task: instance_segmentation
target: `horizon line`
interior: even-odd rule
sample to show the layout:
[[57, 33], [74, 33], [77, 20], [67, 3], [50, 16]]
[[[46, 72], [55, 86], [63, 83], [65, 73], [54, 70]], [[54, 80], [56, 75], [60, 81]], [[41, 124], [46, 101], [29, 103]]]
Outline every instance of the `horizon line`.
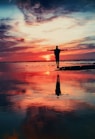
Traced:
[[[30, 60], [32, 61], [27, 60], [29, 61], [0, 61], [0, 63], [17, 63], [21, 62], [19, 63], [24, 62], [55, 62], [55, 60], [45, 61], [41, 60], [43, 61], [39, 61], [33, 60], [34, 61]], [[92, 61], [90, 60], [94, 61], [95, 59], [75, 59], [71, 60], [60, 60], [60, 62], [69, 61]]]

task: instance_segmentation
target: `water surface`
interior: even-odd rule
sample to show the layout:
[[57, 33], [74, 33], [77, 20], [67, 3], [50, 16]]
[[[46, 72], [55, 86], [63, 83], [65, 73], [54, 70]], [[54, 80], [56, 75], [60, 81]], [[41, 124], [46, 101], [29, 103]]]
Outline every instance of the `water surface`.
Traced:
[[[22, 63], [0, 63], [0, 139], [77, 139], [95, 139], [95, 131], [94, 133], [95, 125], [95, 70], [71, 71], [56, 71], [55, 63], [51, 62], [47, 63], [42, 62], [36, 63], [24, 62]], [[61, 63], [62, 67], [64, 65], [81, 64], [85, 64], [83, 61], [78, 63], [74, 62], [66, 63]]]

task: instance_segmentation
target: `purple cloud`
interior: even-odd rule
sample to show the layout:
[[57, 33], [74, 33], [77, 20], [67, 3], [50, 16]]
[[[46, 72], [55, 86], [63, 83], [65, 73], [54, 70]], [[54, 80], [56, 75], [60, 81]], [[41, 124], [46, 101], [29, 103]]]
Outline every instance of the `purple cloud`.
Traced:
[[20, 8], [23, 13], [25, 17], [25, 20], [28, 22], [32, 22], [36, 21], [39, 22], [44, 21], [60, 16], [66, 16], [66, 14], [70, 14], [74, 12], [76, 12], [83, 11], [81, 12], [88, 11], [94, 11], [95, 7], [95, 1], [93, 0], [76, 0], [78, 1], [73, 0], [69, 1], [70, 0], [59, 0], [61, 1], [55, 0], [17, 0], [17, 4], [19, 8]]

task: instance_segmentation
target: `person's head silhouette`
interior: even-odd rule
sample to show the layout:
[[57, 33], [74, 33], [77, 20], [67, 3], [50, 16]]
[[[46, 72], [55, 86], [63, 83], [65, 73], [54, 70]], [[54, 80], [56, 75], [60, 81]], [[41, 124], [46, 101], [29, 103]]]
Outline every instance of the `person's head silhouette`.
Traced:
[[56, 49], [58, 49], [58, 46], [56, 46]]

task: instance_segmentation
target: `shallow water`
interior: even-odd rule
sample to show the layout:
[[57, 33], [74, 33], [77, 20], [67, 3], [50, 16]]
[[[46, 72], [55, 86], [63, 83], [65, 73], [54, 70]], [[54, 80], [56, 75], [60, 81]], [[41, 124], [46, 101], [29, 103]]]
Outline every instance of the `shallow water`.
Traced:
[[[95, 131], [94, 133], [95, 125], [95, 70], [73, 71], [56, 71], [55, 63], [51, 62], [47, 63], [42, 62], [38, 63], [22, 62], [24, 63], [1, 63], [0, 66], [0, 139], [95, 139]], [[76, 64], [78, 63], [66, 63], [66, 62], [59, 65], [69, 65]], [[79, 62], [78, 64], [84, 63], [83, 62]]]

